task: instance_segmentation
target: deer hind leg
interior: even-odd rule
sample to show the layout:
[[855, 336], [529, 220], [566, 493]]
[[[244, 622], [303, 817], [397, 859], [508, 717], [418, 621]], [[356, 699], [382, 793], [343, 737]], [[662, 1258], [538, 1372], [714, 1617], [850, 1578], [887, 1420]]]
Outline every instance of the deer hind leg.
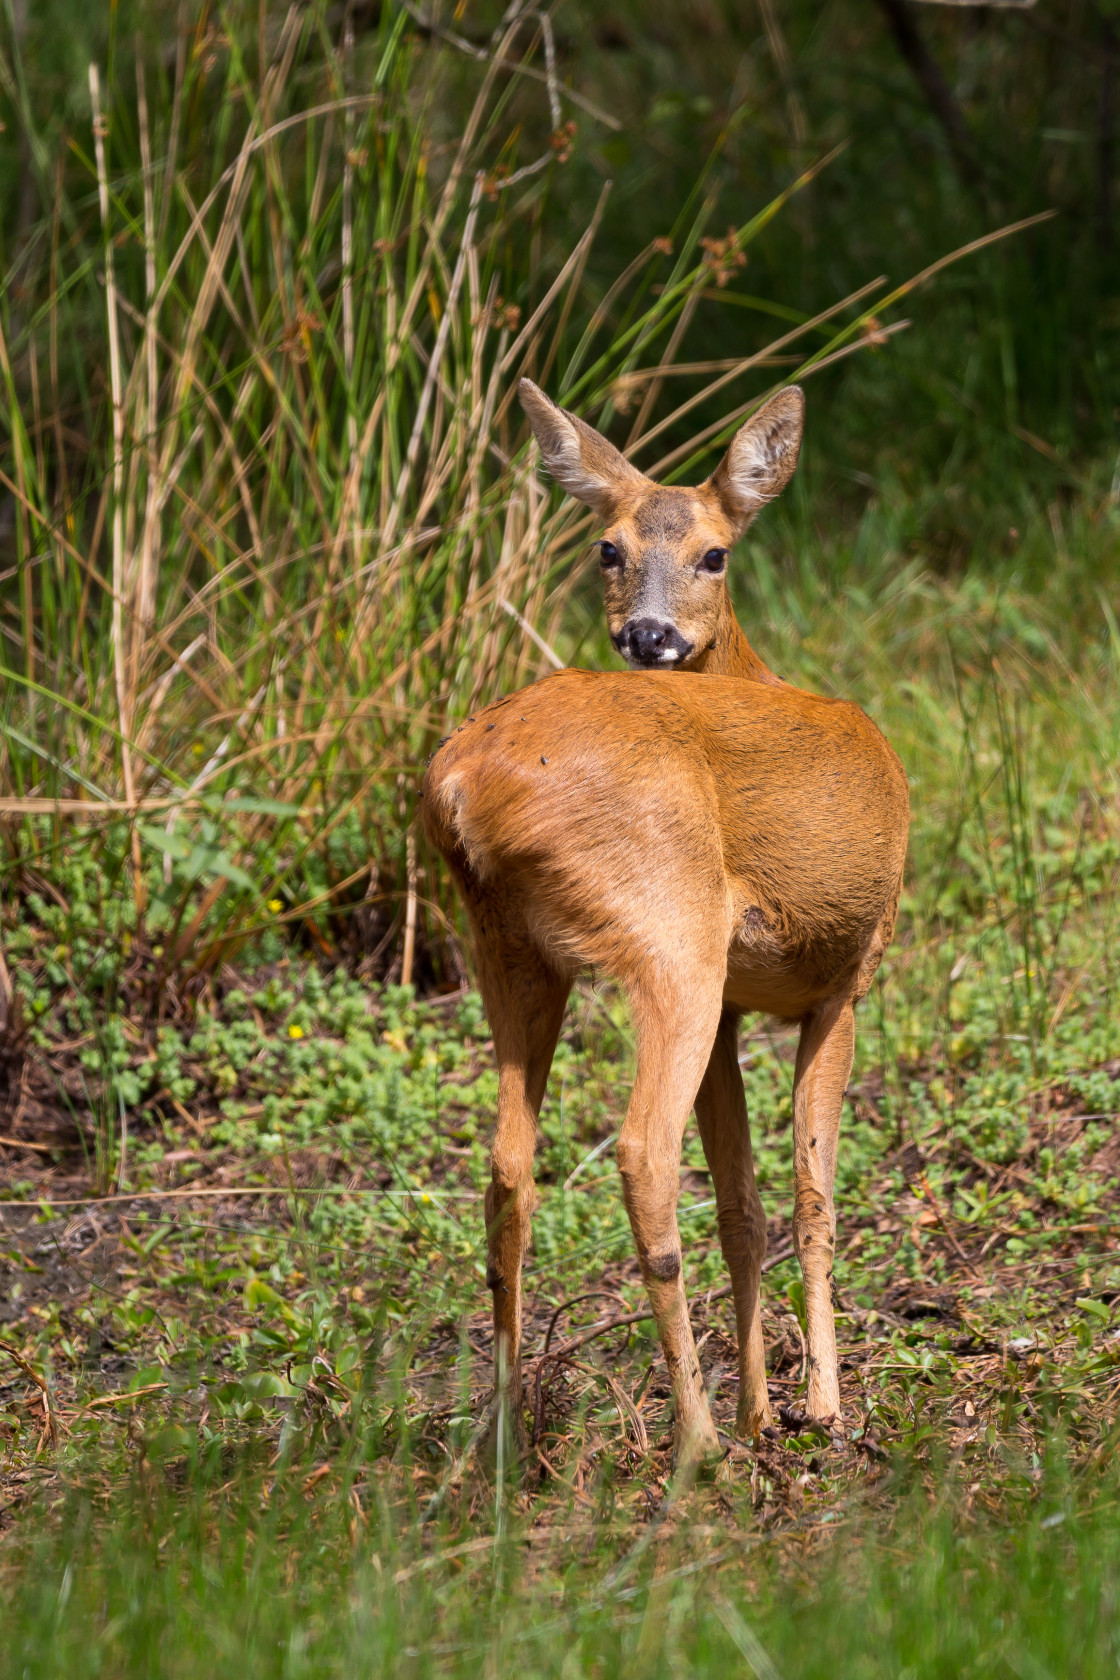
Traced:
[[739, 1391], [736, 1432], [740, 1438], [752, 1438], [771, 1422], [760, 1311], [761, 1268], [767, 1245], [765, 1216], [754, 1176], [748, 1116], [738, 1058], [738, 1012], [723, 1010], [707, 1068], [696, 1099], [696, 1112], [705, 1152], [715, 1188], [720, 1242], [731, 1280], [736, 1316], [739, 1353]]
[[689, 1318], [676, 1213], [682, 1138], [709, 1057], [719, 1017], [723, 979], [722, 966], [718, 972], [660, 977], [656, 997], [641, 989], [630, 994], [638, 1038], [638, 1058], [634, 1089], [617, 1145], [617, 1158], [637, 1252], [669, 1372], [675, 1409], [675, 1451], [679, 1462], [718, 1455], [720, 1446], [711, 1418]]
[[833, 1191], [842, 1101], [851, 1070], [854, 1050], [853, 998], [843, 996], [828, 1001], [803, 1021], [796, 1063], [794, 1089], [794, 1151], [795, 1197], [793, 1224], [794, 1242], [804, 1278], [807, 1317], [808, 1371], [807, 1408], [812, 1417], [840, 1417], [840, 1408], [832, 1288], [835, 1230]]
[[498, 1118], [491, 1153], [491, 1182], [485, 1197], [487, 1241], [487, 1283], [493, 1294], [495, 1400], [506, 1399], [510, 1432], [519, 1451], [526, 1446], [521, 1368], [522, 1262], [530, 1240], [531, 1217], [535, 1202], [533, 1171], [537, 1121], [571, 982], [553, 971], [528, 943], [485, 947], [478, 941], [479, 976], [499, 1068]]

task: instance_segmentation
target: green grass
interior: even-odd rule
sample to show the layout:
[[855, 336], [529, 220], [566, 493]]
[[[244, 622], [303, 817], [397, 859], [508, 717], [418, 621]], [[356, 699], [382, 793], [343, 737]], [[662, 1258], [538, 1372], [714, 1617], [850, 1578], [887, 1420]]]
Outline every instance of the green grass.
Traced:
[[570, 1513], [542, 1526], [503, 1508], [500, 1488], [467, 1540], [409, 1510], [399, 1491], [408, 1470], [384, 1471], [359, 1419], [351, 1420], [345, 1449], [332, 1465], [284, 1451], [266, 1467], [248, 1455], [153, 1439], [139, 1469], [124, 1483], [74, 1482], [5, 1546], [0, 1571], [6, 1596], [2, 1674], [292, 1676], [520, 1673], [536, 1676], [724, 1674], [879, 1677], [1016, 1675], [1093, 1677], [1114, 1673], [1120, 1642], [1115, 1585], [1119, 1558], [1115, 1475], [1106, 1471], [1090, 1489], [1070, 1480], [1057, 1453], [1036, 1487], [1027, 1475], [996, 1514], [974, 1506], [954, 1469], [941, 1466], [933, 1501], [900, 1470], [901, 1499], [890, 1521], [855, 1502], [829, 1525], [806, 1515], [775, 1535], [758, 1532], [742, 1495], [669, 1496], [653, 1520], [638, 1526], [602, 1513], [594, 1527]]

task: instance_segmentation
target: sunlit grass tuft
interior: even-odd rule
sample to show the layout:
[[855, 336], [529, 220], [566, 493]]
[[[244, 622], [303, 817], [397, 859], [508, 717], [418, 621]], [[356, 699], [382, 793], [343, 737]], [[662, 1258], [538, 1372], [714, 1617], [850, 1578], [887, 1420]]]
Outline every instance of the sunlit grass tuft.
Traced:
[[978, 1678], [996, 1671], [1092, 1679], [1115, 1672], [1120, 1626], [1114, 1585], [1118, 1559], [1114, 1478], [1091, 1490], [1065, 1472], [1058, 1454], [1037, 1487], [1009, 1491], [998, 1512], [977, 1506], [947, 1465], [934, 1500], [899, 1466], [899, 1503], [888, 1521], [870, 1500], [855, 1501], [831, 1523], [792, 1519], [781, 1534], [754, 1529], [743, 1500], [676, 1486], [646, 1523], [610, 1515], [609, 1489], [596, 1489], [597, 1514], [573, 1508], [545, 1523], [525, 1519], [513, 1498], [497, 1528], [493, 1509], [459, 1529], [409, 1508], [406, 1465], [395, 1472], [383, 1462], [376, 1437], [356, 1432], [340, 1452], [290, 1446], [267, 1464], [249, 1451], [220, 1452], [170, 1433], [152, 1438], [138, 1469], [109, 1495], [96, 1478], [78, 1479], [0, 1548], [5, 1624], [0, 1673], [30, 1680], [58, 1674], [211, 1677], [528, 1674], [544, 1677], [752, 1673], [761, 1680], [948, 1675]]

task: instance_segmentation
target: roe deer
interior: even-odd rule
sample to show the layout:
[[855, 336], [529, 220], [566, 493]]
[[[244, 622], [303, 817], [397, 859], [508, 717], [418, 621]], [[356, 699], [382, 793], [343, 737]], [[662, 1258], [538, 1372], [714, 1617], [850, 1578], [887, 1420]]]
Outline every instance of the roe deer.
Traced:
[[797, 387], [780, 392], [738, 431], [717, 471], [697, 489], [657, 487], [593, 429], [523, 380], [520, 393], [547, 468], [563, 488], [593, 507], [606, 527], [600, 546], [610, 636], [635, 671], [608, 673], [563, 670], [467, 719], [436, 754], [427, 772], [422, 803], [427, 834], [449, 864], [467, 908], [500, 1074], [491, 1184], [485, 1201], [497, 1382], [505, 1382], [517, 1441], [524, 1433], [520, 1356], [522, 1260], [529, 1241], [536, 1124], [570, 986], [586, 964], [616, 978], [627, 992], [637, 1034], [637, 1074], [616, 1149], [626, 1206], [673, 1387], [677, 1457], [719, 1452], [688, 1315], [676, 1214], [682, 1133], [694, 1105], [714, 1185], [720, 1240], [731, 1278], [739, 1344], [738, 1435], [752, 1437], [770, 1420], [759, 1296], [767, 1229], [755, 1179], [736, 1035], [742, 1011], [761, 1011], [801, 1022], [794, 1088], [795, 1244], [806, 1288], [809, 1414], [840, 1418], [832, 1292], [835, 1169], [841, 1106], [854, 1052], [854, 1005], [866, 994], [894, 926], [907, 842], [909, 792], [902, 766], [861, 709], [787, 686], [755, 655], [735, 618], [725, 580], [727, 553], [760, 507], [789, 481], [800, 446], [804, 401]]

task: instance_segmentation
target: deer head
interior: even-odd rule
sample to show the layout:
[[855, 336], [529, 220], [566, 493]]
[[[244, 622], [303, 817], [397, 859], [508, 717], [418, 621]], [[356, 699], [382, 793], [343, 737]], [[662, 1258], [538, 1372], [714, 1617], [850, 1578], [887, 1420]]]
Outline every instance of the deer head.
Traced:
[[804, 399], [800, 387], [790, 386], [777, 393], [740, 428], [715, 472], [700, 487], [660, 487], [628, 462], [612, 444], [587, 423], [557, 406], [529, 379], [520, 380], [519, 395], [549, 472], [561, 487], [596, 511], [604, 526], [599, 546], [608, 627], [614, 646], [633, 668], [705, 668], [707, 657], [735, 621], [726, 582], [728, 553], [759, 510], [785, 487], [796, 466], [803, 429]]

